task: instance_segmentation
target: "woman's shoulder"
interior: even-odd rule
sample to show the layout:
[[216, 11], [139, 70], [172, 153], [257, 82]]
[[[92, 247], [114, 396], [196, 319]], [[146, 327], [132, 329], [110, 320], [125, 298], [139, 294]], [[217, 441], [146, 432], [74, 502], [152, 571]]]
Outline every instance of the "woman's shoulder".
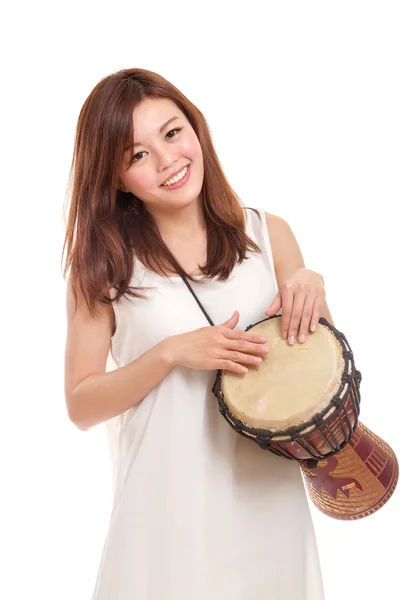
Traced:
[[271, 245], [279, 243], [279, 240], [287, 239], [293, 234], [289, 225], [285, 219], [275, 214], [268, 212], [263, 209], [257, 209], [249, 207], [245, 207], [246, 221], [249, 222], [258, 222], [258, 228], [261, 224], [261, 228], [266, 226]]
[[267, 250], [271, 252], [276, 271], [295, 264], [301, 266], [303, 262], [303, 258], [296, 238], [288, 222], [282, 217], [264, 210], [265, 209], [253, 209], [246, 207], [246, 213], [247, 223], [254, 233], [257, 239]]
[[289, 227], [288, 223], [281, 217], [275, 214], [268, 212], [263, 209], [250, 207], [243, 207], [247, 219], [252, 216], [256, 214], [256, 218], [264, 219], [267, 225], [267, 227], [274, 230], [279, 228], [283, 229]]
[[270, 234], [278, 234], [287, 233], [290, 228], [286, 220], [279, 216], [275, 214], [264, 211], [263, 217], [265, 218], [268, 229]]
[[286, 220], [280, 216], [266, 211], [264, 211], [262, 215], [265, 221], [267, 228], [272, 248], [273, 247], [281, 247], [291, 243], [293, 241], [294, 235], [292, 230], [290, 226]]
[[289, 269], [300, 268], [304, 266], [304, 260], [297, 240], [288, 222], [283, 218], [277, 215], [265, 211], [264, 215], [266, 222], [270, 240], [271, 248], [274, 260], [275, 266], [279, 271], [282, 267], [285, 270]]

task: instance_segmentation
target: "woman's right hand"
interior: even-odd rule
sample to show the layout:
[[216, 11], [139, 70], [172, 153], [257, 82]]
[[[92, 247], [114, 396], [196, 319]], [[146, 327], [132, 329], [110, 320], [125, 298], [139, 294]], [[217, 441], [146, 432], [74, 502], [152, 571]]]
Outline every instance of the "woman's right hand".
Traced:
[[266, 337], [254, 334], [250, 331], [246, 332], [234, 329], [239, 321], [239, 314], [236, 310], [231, 318], [220, 326], [208, 326], [189, 332], [172, 336], [166, 339], [169, 359], [173, 366], [182, 366], [196, 369], [207, 370], [221, 369], [243, 374], [249, 370], [243, 365], [258, 365], [269, 351]]

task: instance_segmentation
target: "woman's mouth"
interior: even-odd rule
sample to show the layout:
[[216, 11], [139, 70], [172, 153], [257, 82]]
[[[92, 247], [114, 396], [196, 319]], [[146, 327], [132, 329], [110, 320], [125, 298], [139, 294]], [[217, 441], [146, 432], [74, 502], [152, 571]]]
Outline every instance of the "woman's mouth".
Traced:
[[190, 165], [185, 166], [176, 176], [170, 179], [163, 183], [160, 187], [163, 187], [168, 190], [173, 190], [182, 187], [188, 180], [190, 176]]

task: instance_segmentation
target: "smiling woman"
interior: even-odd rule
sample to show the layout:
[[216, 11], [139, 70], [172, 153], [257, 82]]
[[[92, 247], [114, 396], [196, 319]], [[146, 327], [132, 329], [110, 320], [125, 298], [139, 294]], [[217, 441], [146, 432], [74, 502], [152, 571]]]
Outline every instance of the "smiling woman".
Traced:
[[[133, 124], [134, 140], [139, 139], [143, 141], [135, 141], [133, 152], [129, 149], [125, 154], [124, 163], [126, 167], [119, 171], [120, 187], [124, 192], [128, 192], [141, 199], [155, 219], [159, 221], [162, 214], [168, 213], [175, 208], [180, 209], [192, 202], [193, 198], [199, 203], [204, 174], [202, 149], [196, 134], [185, 114], [170, 100], [149, 98], [142, 101], [133, 111]], [[160, 187], [166, 192], [179, 189], [181, 193], [167, 196], [160, 194]], [[178, 126], [164, 134], [164, 130], [173, 122]], [[160, 128], [158, 122], [162, 121], [168, 119]], [[178, 115], [169, 118], [171, 114]]]
[[[65, 274], [70, 269], [71, 288], [80, 290], [93, 316], [96, 303], [111, 303], [109, 289], [116, 289], [116, 301], [126, 294], [140, 297], [140, 291], [129, 285], [134, 273], [134, 256], [152, 270], [162, 274], [179, 272], [183, 266], [166, 241], [167, 237], [176, 250], [177, 228], [182, 237], [202, 239], [202, 247], [198, 249], [198, 256], [192, 256], [186, 276], [191, 278], [191, 271], [200, 272], [208, 277], [227, 278], [237, 260], [243, 261], [247, 250], [258, 251], [258, 245], [245, 233], [243, 211], [240, 200], [227, 182], [215, 151], [206, 121], [201, 112], [176, 88], [159, 75], [142, 69], [127, 69], [106, 77], [94, 89], [86, 100], [79, 116], [70, 182], [71, 198], [64, 249], [66, 253]], [[179, 185], [163, 185], [188, 166], [188, 173]], [[182, 262], [187, 256], [186, 249], [182, 254]], [[173, 124], [175, 128], [165, 131]]]
[[[268, 368], [269, 343], [265, 336], [245, 331], [248, 324], [263, 319], [265, 312], [283, 309], [287, 341], [293, 345], [296, 334], [309, 334], [323, 310], [327, 316], [322, 276], [305, 268], [296, 240], [286, 222], [276, 216], [244, 207], [224, 176], [204, 116], [181, 92], [159, 75], [140, 69], [127, 69], [106, 77], [91, 92], [80, 113], [73, 161], [71, 199], [66, 236], [67, 309], [68, 323], [65, 366], [65, 395], [70, 419], [82, 431], [115, 418], [114, 461], [116, 480], [113, 510], [92, 600], [219, 599], [244, 600], [250, 596], [280, 600], [323, 600], [323, 590], [314, 530], [299, 466], [259, 449], [230, 428], [220, 415], [211, 387], [217, 370], [231, 371], [239, 379], [264, 360]], [[185, 285], [189, 280], [217, 325], [210, 326]], [[109, 349], [118, 368], [105, 372]]]

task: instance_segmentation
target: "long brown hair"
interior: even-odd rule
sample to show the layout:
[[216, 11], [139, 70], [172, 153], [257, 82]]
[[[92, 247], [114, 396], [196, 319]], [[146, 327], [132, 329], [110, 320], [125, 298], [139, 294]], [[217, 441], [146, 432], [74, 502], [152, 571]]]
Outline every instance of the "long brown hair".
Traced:
[[[175, 87], [161, 76], [148, 70], [134, 68], [119, 71], [104, 78], [95, 86], [82, 107], [78, 120], [68, 190], [70, 203], [63, 249], [63, 258], [65, 253], [64, 279], [69, 269], [73, 292], [80, 289], [92, 316], [97, 302], [108, 304], [122, 296], [141, 297], [140, 289], [129, 285], [133, 277], [135, 255], [150, 269], [165, 275], [167, 270], [184, 273], [189, 280], [194, 280], [182, 268], [164, 243], [154, 220], [141, 200], [132, 194], [118, 190], [117, 171], [121, 164], [127, 147], [133, 147], [133, 109], [146, 98], [160, 98], [172, 100], [185, 115], [199, 139], [204, 159], [204, 178], [201, 194], [207, 233], [207, 264], [201, 269], [206, 278], [218, 277], [222, 281], [226, 280], [237, 262], [241, 263], [246, 257], [246, 251], [261, 252], [257, 244], [246, 235], [243, 205], [227, 181], [214, 148], [207, 122], [201, 111]], [[113, 301], [109, 294], [112, 287], [117, 292]]]

